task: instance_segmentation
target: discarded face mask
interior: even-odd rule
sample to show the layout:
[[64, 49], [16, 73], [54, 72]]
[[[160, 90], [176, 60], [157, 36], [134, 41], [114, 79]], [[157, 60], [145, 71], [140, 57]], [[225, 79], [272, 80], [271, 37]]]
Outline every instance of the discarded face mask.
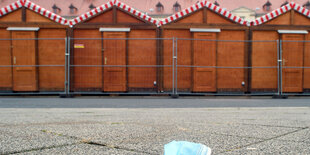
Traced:
[[202, 144], [189, 142], [185, 141], [172, 141], [164, 146], [164, 155], [211, 155], [211, 149], [208, 147]]

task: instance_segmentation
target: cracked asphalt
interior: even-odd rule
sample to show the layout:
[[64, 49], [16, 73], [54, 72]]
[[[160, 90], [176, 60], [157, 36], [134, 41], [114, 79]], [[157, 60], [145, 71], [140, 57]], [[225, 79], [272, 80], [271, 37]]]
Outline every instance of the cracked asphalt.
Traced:
[[310, 99], [301, 97], [282, 100], [266, 98], [218, 98], [188, 97], [173, 99], [162, 97], [79, 97], [72, 99], [61, 99], [53, 97], [21, 97], [7, 98], [1, 97], [0, 102], [0, 154], [130, 154], [163, 154], [164, 145], [174, 140], [183, 140], [205, 144], [212, 149], [212, 154], [310, 154]]

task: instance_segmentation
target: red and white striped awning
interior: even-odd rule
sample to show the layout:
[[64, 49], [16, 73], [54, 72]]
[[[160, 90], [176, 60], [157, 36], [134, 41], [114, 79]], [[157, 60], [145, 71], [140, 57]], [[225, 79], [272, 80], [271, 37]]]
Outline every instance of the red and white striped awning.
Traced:
[[22, 7], [25, 7], [33, 11], [54, 21], [63, 25], [68, 25], [69, 23], [66, 19], [44, 8], [43, 8], [36, 4], [28, 0], [19, 0], [5, 7], [0, 9], [0, 17], [5, 15], [18, 9]]
[[250, 22], [250, 26], [255, 26], [260, 25], [269, 21], [289, 11], [293, 9], [298, 12], [309, 18], [310, 18], [310, 14], [309, 10], [293, 2], [291, 2], [286, 5], [282, 6], [282, 7], [275, 10], [265, 15], [254, 20]]
[[159, 26], [167, 24], [177, 20], [187, 15], [197, 11], [202, 8], [205, 7], [213, 11], [218, 14], [219, 14], [236, 23], [240, 23], [238, 24], [249, 26], [249, 23], [241, 18], [232, 14], [228, 11], [210, 2], [206, 1], [202, 1], [202, 2], [197, 3], [188, 8], [184, 9], [184, 10], [177, 13], [160, 21]]
[[114, 6], [127, 12], [139, 18], [154, 24], [157, 25], [158, 25], [158, 21], [147, 15], [117, 0], [111, 0], [111, 1], [96, 8], [92, 10], [69, 21], [70, 24], [68, 25], [73, 26], [94, 16], [103, 12], [113, 7]]

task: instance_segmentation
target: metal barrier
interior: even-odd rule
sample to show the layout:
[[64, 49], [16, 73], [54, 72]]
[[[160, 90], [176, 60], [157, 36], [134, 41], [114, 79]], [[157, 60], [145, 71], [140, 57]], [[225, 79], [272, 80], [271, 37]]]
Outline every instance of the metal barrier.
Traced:
[[283, 40], [280, 41], [280, 59], [279, 59], [281, 75], [280, 74], [281, 88], [281, 95], [292, 95], [296, 96], [305, 95], [310, 95], [310, 48], [309, 50], [310, 41], [304, 40], [304, 36], [298, 34], [293, 36], [287, 37]]
[[66, 45], [66, 38], [27, 38], [23, 35], [19, 36], [16, 34], [14, 39], [0, 39], [0, 95], [30, 95], [41, 94], [47, 95], [51, 94], [55, 95], [66, 94], [66, 73], [65, 69], [67, 65], [67, 60], [65, 54], [67, 50]]
[[[68, 79], [70, 86], [68, 89], [68, 94], [126, 94], [131, 95], [166, 94], [172, 94], [172, 90], [169, 89], [174, 87], [172, 86], [165, 87], [161, 77], [164, 71], [166, 74], [173, 75], [172, 66], [173, 60], [165, 56], [159, 56], [161, 50], [163, 49], [158, 44], [170, 42], [173, 47], [173, 39], [153, 38], [69, 38], [69, 42], [71, 42], [70, 55], [70, 63], [68, 63], [68, 68], [69, 72]], [[176, 80], [172, 75], [171, 81]], [[167, 61], [167, 64], [162, 63], [162, 61]], [[172, 51], [175, 48], [171, 48]], [[172, 85], [175, 82], [171, 82]]]
[[[202, 39], [194, 39], [176, 38], [174, 41], [182, 46], [191, 46], [189, 47], [180, 47], [176, 46], [176, 77], [177, 77], [176, 81], [180, 81], [175, 84], [177, 89], [175, 94], [186, 95], [256, 95], [280, 95], [280, 91], [278, 82], [279, 66], [277, 63], [277, 55], [279, 52], [279, 46], [278, 41], [257, 41], [235, 40], [224, 40]], [[274, 62], [265, 62], [265, 58], [259, 55], [270, 54], [275, 57], [270, 59]], [[260, 50], [261, 45], [268, 49], [267, 52]]]
[[42, 38], [0, 39], [0, 95], [24, 95], [47, 94], [62, 95], [91, 94], [97, 95], [110, 94], [139, 95], [158, 95], [162, 94], [175, 96], [182, 95], [217, 95], [240, 96], [273, 95], [277, 96], [288, 95], [310, 95], [310, 47], [310, 41], [298, 40], [259, 40], [255, 41], [241, 40], [216, 40], [207, 37], [197, 39], [179, 38], [59, 38]]

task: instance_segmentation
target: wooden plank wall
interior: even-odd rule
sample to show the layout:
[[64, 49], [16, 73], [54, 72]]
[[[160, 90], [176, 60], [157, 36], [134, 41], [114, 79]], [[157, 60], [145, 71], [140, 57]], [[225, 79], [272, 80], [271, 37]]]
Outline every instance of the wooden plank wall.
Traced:
[[[193, 34], [189, 32], [189, 28], [193, 27], [198, 28], [219, 28], [223, 31], [218, 34], [218, 40], [242, 40], [247, 39], [248, 34], [245, 30], [249, 29], [253, 40], [249, 51], [246, 50], [249, 44], [240, 42], [217, 42], [217, 66], [222, 67], [245, 67], [248, 58], [253, 67], [272, 67], [277, 66], [277, 44], [274, 42], [256, 42], [254, 41], [273, 40], [281, 39], [276, 29], [309, 30], [310, 21], [308, 18], [293, 10], [274, 19], [260, 26], [250, 28], [246, 28], [230, 21], [208, 9], [204, 8], [192, 14], [178, 20], [161, 28], [162, 36], [157, 35], [155, 26], [131, 15], [114, 7], [106, 12], [91, 19], [80, 25], [83, 29], [74, 29], [73, 37], [80, 38], [101, 38], [102, 34], [98, 30], [99, 27], [129, 27], [133, 30], [126, 35], [130, 38], [153, 38], [157, 37], [170, 38], [174, 37], [181, 38], [192, 38]], [[245, 91], [247, 87], [241, 85], [242, 81], [246, 83], [250, 82], [250, 91], [273, 91], [277, 89], [277, 70], [274, 68], [255, 68], [251, 70], [250, 81], [247, 80], [247, 70], [239, 68], [237, 69], [225, 69], [221, 68], [217, 70], [217, 91]], [[11, 22], [18, 23], [18, 26], [37, 26], [41, 28], [38, 34], [38, 38], [65, 38], [67, 35], [65, 26], [61, 27], [56, 23], [28, 9], [20, 9], [0, 18], [0, 38], [11, 38], [10, 32], [5, 29]], [[159, 41], [151, 40], [146, 41], [142, 44], [137, 40], [129, 40], [127, 49], [128, 65], [157, 65], [160, 61], [164, 65], [172, 65], [172, 40], [165, 40], [161, 47], [156, 47]], [[172, 89], [172, 67], [164, 67], [162, 74], [158, 78], [158, 68], [151, 67], [147, 68], [128, 68], [128, 87], [133, 91], [141, 89], [145, 89], [156, 90], [155, 82], [163, 81], [163, 90], [168, 91]], [[74, 67], [73, 77], [74, 81], [73, 86], [75, 91], [84, 90], [89, 91], [96, 90], [101, 91], [103, 86], [103, 71], [102, 67]], [[85, 49], [74, 49], [74, 58], [73, 60], [75, 65], [102, 65], [103, 60], [102, 45], [102, 40], [76, 40], [73, 44], [83, 44]], [[40, 40], [38, 43], [38, 65], [59, 65], [64, 64], [64, 59], [65, 45], [59, 40]], [[64, 80], [65, 76], [64, 67], [40, 67], [38, 72], [39, 78], [39, 91], [59, 91], [64, 89]], [[178, 40], [178, 65], [193, 65], [193, 46], [192, 41], [186, 40]], [[178, 67], [178, 89], [181, 91], [191, 91], [192, 87], [192, 69], [189, 67]], [[0, 41], [0, 65], [12, 65], [11, 46], [11, 41]], [[0, 67], [0, 90], [12, 90], [12, 69], [9, 67]], [[303, 89], [310, 89], [310, 69], [303, 69]], [[303, 63], [305, 67], [310, 67], [310, 52], [309, 43], [305, 43]], [[158, 60], [159, 53], [162, 53], [161, 58], [163, 60]], [[308, 34], [305, 39], [310, 41]]]
[[73, 87], [75, 91], [88, 91], [101, 90], [103, 86], [103, 71], [102, 67], [99, 67], [102, 63], [103, 59], [102, 46], [102, 40], [97, 39], [103, 37], [99, 30], [87, 29], [74, 29], [74, 38], [98, 38], [96, 39], [78, 39], [74, 40], [74, 46], [79, 44], [84, 47], [78, 48], [74, 48], [73, 61], [75, 65], [99, 65], [98, 67], [86, 67], [88, 66], [82, 67], [78, 67], [80, 66], [73, 67], [73, 75], [72, 73], [73, 81]]
[[[246, 43], [241, 41], [245, 40], [245, 31], [222, 31], [219, 35], [219, 40], [231, 40], [236, 42], [232, 42], [220, 41], [218, 42], [217, 59], [217, 66], [222, 67], [245, 67], [245, 54], [246, 56], [245, 45]], [[246, 79], [245, 78], [245, 73], [246, 69], [242, 68], [220, 68], [218, 69], [217, 70], [217, 85], [219, 90], [230, 91], [244, 91], [245, 87], [243, 85], [242, 87], [242, 82], [246, 82], [248, 80]]]
[[[7, 40], [0, 40], [0, 65], [3, 66], [8, 66], [12, 65], [11, 46], [11, 40], [8, 40], [11, 38], [10, 33], [10, 32], [5, 29], [0, 29], [0, 38], [3, 39], [9, 39]], [[10, 67], [0, 67], [0, 90], [12, 90], [12, 68]]]
[[[173, 47], [173, 43], [172, 39], [173, 37], [182, 38], [191, 38], [191, 33], [187, 30], [164, 30], [163, 35], [164, 38], [171, 38], [168, 40], [164, 40], [163, 46], [163, 56], [162, 54], [163, 64], [166, 65], [171, 66], [171, 67], [164, 67], [163, 76], [163, 82], [164, 90], [169, 92], [172, 88], [173, 84], [172, 74], [172, 63]], [[191, 41], [189, 40], [178, 40], [178, 48], [177, 52], [178, 58], [178, 65], [188, 66], [192, 65]], [[191, 88], [192, 69], [189, 67], [179, 67], [178, 70], [178, 88], [181, 90], [190, 90]]]
[[[162, 26], [163, 36], [165, 38], [184, 38], [193, 39], [194, 33], [189, 32], [189, 28], [218, 28], [222, 30], [217, 36], [217, 40], [247, 40], [248, 38], [247, 28], [244, 26], [236, 24], [225, 18], [205, 8], [202, 8], [196, 12], [179, 19], [169, 24]], [[247, 45], [243, 42], [222, 42], [220, 41], [216, 43], [217, 61], [217, 66], [224, 67], [245, 67], [247, 64]], [[217, 69], [217, 91], [246, 91], [246, 84], [242, 87], [242, 82], [247, 83], [247, 72], [245, 69], [222, 69]], [[193, 65], [193, 45], [191, 40], [182, 41], [178, 39], [178, 65], [183, 65], [188, 66]], [[178, 67], [178, 91], [192, 91], [193, 82], [192, 71], [192, 67]], [[172, 65], [172, 41], [164, 41], [163, 54], [163, 65]], [[164, 68], [163, 78], [164, 84], [164, 89], [167, 90], [172, 87], [172, 68]]]
[[[310, 65], [310, 42], [306, 42], [305, 44], [304, 59], [304, 67], [309, 67], [304, 69], [303, 85], [304, 89], [310, 89], [310, 67], [309, 69]], [[306, 40], [309, 41], [310, 41], [310, 34], [306, 35]]]
[[[57, 40], [51, 40], [47, 39], [39, 40], [38, 43], [38, 65], [46, 66], [47, 67], [39, 67], [39, 83], [40, 91], [52, 90], [55, 91], [60, 91], [64, 90], [65, 76], [65, 57], [66, 47], [65, 43], [66, 31], [65, 29], [41, 29], [38, 33], [38, 38], [57, 38]], [[61, 67], [51, 66], [53, 65], [64, 65]], [[47, 66], [51, 65], [50, 67]]]
[[[251, 87], [252, 91], [258, 90], [262, 91], [266, 91], [273, 90], [277, 89], [277, 80], [278, 82], [277, 75], [277, 69], [275, 68], [270, 68], [272, 67], [276, 67], [277, 65], [277, 44], [275, 40], [279, 39], [278, 33], [275, 31], [253, 31], [252, 34], [253, 38], [252, 49], [252, 54], [251, 52], [252, 58], [251, 57], [252, 63], [252, 67], [255, 67], [252, 69], [251, 80]], [[264, 42], [264, 41], [268, 41], [269, 42]]]
[[[0, 38], [5, 39], [11, 39], [11, 34], [13, 31], [6, 30], [7, 27], [40, 27], [39, 31], [35, 33], [37, 38], [46, 38], [44, 39], [40, 39], [35, 41], [36, 48], [34, 47], [36, 57], [37, 65], [44, 65], [38, 68], [38, 75], [37, 79], [38, 87], [37, 91], [64, 91], [65, 83], [65, 66], [59, 67], [46, 67], [49, 65], [65, 65], [65, 54], [66, 48], [65, 39], [67, 35], [67, 26], [64, 26], [26, 8], [20, 8], [0, 18]], [[11, 40], [5, 41], [0, 41], [0, 65], [12, 65], [12, 61]], [[12, 87], [13, 83], [12, 78], [12, 67], [0, 67], [0, 89], [12, 91]], [[50, 40], [47, 38], [62, 38], [59, 40]], [[29, 90], [27, 91], [32, 91], [35, 89]]]
[[[104, 38], [104, 32], [99, 32], [99, 28], [104, 27], [113, 28], [119, 28], [123, 27], [130, 28], [130, 32], [126, 32], [126, 37], [122, 38], [134, 38], [132, 39], [126, 40], [126, 48], [124, 49], [126, 53], [126, 65], [137, 65], [140, 67], [130, 67], [126, 68], [127, 90], [132, 91], [156, 91], [159, 81], [158, 74], [159, 68], [156, 66], [158, 61], [157, 57], [159, 51], [157, 45], [159, 41], [154, 39], [158, 37], [157, 27], [153, 24], [136, 17], [125, 11], [121, 10], [114, 6], [113, 8], [74, 26], [74, 34], [72, 37]], [[102, 91], [103, 83], [102, 84], [105, 75], [102, 71], [102, 67], [88, 67], [82, 70], [82, 67], [77, 67], [74, 72], [75, 80], [74, 78], [75, 92], [82, 88], [87, 91], [91, 91], [95, 90]], [[103, 42], [99, 40], [90, 42], [87, 40], [76, 40], [75, 44], [78, 42], [87, 44], [86, 42], [91, 43], [84, 49], [74, 49], [74, 65], [83, 64], [91, 64], [102, 65], [104, 51], [97, 50], [103, 48]], [[154, 38], [153, 40], [133, 40], [136, 38]], [[83, 54], [93, 58], [95, 59], [84, 60], [87, 58], [83, 58]], [[92, 77], [87, 80], [87, 75]], [[143, 66], [149, 66], [147, 67], [141, 67]], [[90, 81], [94, 81], [91, 84]], [[88, 46], [93, 45], [95, 46]]]
[[134, 65], [138, 67], [129, 67], [128, 70], [128, 87], [133, 91], [141, 89], [149, 89], [153, 90], [157, 87], [154, 84], [155, 81], [157, 84], [157, 71], [158, 69], [157, 62], [156, 39], [155, 41], [156, 35], [156, 31], [152, 30], [132, 30], [129, 34], [129, 38], [154, 38], [154, 40], [129, 40], [128, 43], [128, 65], [130, 66]]

